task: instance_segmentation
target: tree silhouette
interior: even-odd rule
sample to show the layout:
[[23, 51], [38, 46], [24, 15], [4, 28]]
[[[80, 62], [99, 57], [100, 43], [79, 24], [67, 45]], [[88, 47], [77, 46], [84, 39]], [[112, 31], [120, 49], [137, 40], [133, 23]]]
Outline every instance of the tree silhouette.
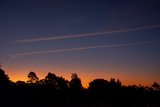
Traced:
[[29, 80], [26, 82], [30, 83], [34, 83], [38, 81], [39, 79], [36, 74], [36, 73], [32, 71], [27, 75], [29, 76], [27, 76]]
[[105, 87], [108, 87], [109, 82], [107, 80], [103, 79], [96, 79], [92, 81], [89, 83], [89, 89], [94, 90], [102, 90], [107, 88]]
[[58, 85], [57, 79], [59, 78], [53, 73], [51, 73], [49, 72], [45, 78], [44, 81], [45, 85], [51, 88], [55, 88], [56, 89]]
[[5, 71], [0, 68], [0, 89], [1, 89], [5, 88], [9, 86], [10, 82], [8, 75], [5, 74]]
[[159, 90], [160, 90], [160, 85], [156, 82], [154, 82], [152, 86], [154, 89]]
[[70, 83], [69, 82], [70, 88], [74, 91], [80, 91], [82, 89], [82, 85], [81, 80], [76, 73], [72, 73]]
[[[124, 86], [119, 79], [111, 78], [110, 80], [100, 79], [95, 79], [90, 82], [88, 88], [83, 88], [82, 85], [81, 80], [75, 72], [71, 76], [71, 80], [69, 81], [62, 77], [49, 72], [45, 78], [40, 80], [38, 80], [38, 78], [34, 72], [30, 72], [28, 75], [28, 83], [24, 81], [11, 82], [8, 77], [2, 69], [0, 69], [0, 101], [1, 101], [0, 105], [6, 107], [61, 107], [76, 107], [74, 106], [81, 107], [160, 107], [160, 86], [158, 83], [154, 82], [152, 86], [153, 87], [145, 87], [141, 85], [138, 86], [134, 85]], [[7, 102], [12, 102], [10, 103], [5, 103]]]
[[62, 77], [57, 77], [57, 80], [58, 84], [57, 89], [61, 91], [64, 90], [66, 90], [69, 86], [69, 82]]
[[121, 81], [118, 79], [116, 80], [115, 78], [111, 78], [110, 81], [110, 87], [113, 88], [120, 88], [122, 85]]

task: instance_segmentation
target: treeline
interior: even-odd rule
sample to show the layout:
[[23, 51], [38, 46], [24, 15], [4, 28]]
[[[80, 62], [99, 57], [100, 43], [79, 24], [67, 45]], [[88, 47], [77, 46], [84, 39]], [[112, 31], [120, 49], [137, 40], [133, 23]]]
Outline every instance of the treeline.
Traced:
[[27, 75], [28, 79], [28, 82], [22, 81], [13, 82], [9, 79], [8, 75], [6, 75], [4, 70], [0, 69], [0, 107], [160, 107], [160, 86], [157, 82], [153, 83], [152, 87], [141, 86], [141, 85], [137, 86], [135, 85], [123, 86], [120, 80], [118, 79], [111, 78], [109, 81], [104, 79], [95, 79], [90, 82], [88, 88], [83, 88], [81, 81], [81, 80], [75, 72], [71, 76], [71, 80], [69, 81], [62, 77], [60, 77], [54, 74], [49, 72], [45, 78], [39, 80], [35, 72], [31, 72]]

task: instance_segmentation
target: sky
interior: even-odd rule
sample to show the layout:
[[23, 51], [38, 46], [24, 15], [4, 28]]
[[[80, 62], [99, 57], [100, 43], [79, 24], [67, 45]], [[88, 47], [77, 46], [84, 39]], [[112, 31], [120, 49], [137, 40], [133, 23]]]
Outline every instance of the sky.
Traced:
[[47, 74], [49, 72], [55, 73], [56, 75], [65, 77], [66, 79], [70, 80], [71, 73], [77, 73], [82, 80], [83, 85], [87, 86], [90, 81], [96, 78], [103, 78], [108, 80], [112, 78], [120, 79], [124, 85], [133, 84], [151, 85], [154, 82], [160, 82], [160, 14], [160, 0], [0, 0], [0, 62], [2, 67], [9, 76], [11, 80], [15, 81], [20, 80], [27, 80], [27, 75], [30, 71], [34, 71], [39, 78], [44, 78]]

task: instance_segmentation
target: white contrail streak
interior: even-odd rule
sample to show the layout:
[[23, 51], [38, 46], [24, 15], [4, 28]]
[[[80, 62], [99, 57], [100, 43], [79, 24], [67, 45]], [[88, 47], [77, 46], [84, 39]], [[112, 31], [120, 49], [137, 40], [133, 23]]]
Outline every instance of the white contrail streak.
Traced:
[[106, 48], [118, 47], [125, 46], [140, 45], [148, 44], [153, 43], [159, 43], [160, 41], [147, 41], [143, 42], [139, 42], [133, 43], [120, 44], [106, 45], [101, 45], [97, 46], [99, 45], [95, 46], [97, 45], [93, 46], [84, 47], [74, 48], [62, 49], [52, 50], [44, 51], [30, 52], [27, 53], [13, 54], [9, 56], [13, 57], [19, 56], [32, 55], [41, 54], [50, 53], [65, 52], [69, 51], [73, 51], [86, 50], [91, 49]]
[[112, 31], [100, 32], [90, 33], [82, 34], [68, 35], [62, 36], [50, 37], [40, 38], [26, 39], [14, 41], [12, 42], [24, 43], [31, 42], [46, 41], [52, 40], [65, 39], [74, 38], [78, 38], [88, 36], [94, 36], [99, 35], [110, 34], [123, 33], [127, 32], [138, 31], [150, 29], [159, 28], [160, 26], [160, 25], [153, 25], [151, 26], [147, 26], [134, 28], [124, 29]]

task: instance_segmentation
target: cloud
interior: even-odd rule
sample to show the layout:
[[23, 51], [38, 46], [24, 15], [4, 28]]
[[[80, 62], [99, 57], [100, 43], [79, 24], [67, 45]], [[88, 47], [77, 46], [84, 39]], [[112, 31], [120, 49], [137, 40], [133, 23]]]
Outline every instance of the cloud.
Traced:
[[138, 31], [151, 29], [158, 28], [160, 27], [160, 25], [153, 25], [151, 26], [146, 26], [134, 28], [123, 29], [119, 30], [112, 31], [100, 32], [89, 33], [83, 34], [68, 35], [62, 36], [50, 37], [40, 38], [26, 39], [25, 39], [14, 41], [12, 42], [20, 43], [24, 43], [35, 42], [44, 41], [57, 40], [64, 39], [77, 38], [89, 36], [94, 36], [108, 34], [113, 34], [122, 33], [129, 32]]
[[50, 50], [44, 51], [30, 52], [14, 54], [10, 55], [12, 57], [20, 56], [33, 55], [39, 54], [54, 53], [63, 52], [74, 51], [87, 50], [91, 49], [106, 48], [111, 48], [125, 46], [140, 45], [148, 44], [155, 43], [159, 43], [160, 41], [146, 41], [142, 42], [138, 42], [132, 43], [119, 44], [105, 45], [100, 45], [90, 46], [84, 47], [72, 48], [64, 49]]

